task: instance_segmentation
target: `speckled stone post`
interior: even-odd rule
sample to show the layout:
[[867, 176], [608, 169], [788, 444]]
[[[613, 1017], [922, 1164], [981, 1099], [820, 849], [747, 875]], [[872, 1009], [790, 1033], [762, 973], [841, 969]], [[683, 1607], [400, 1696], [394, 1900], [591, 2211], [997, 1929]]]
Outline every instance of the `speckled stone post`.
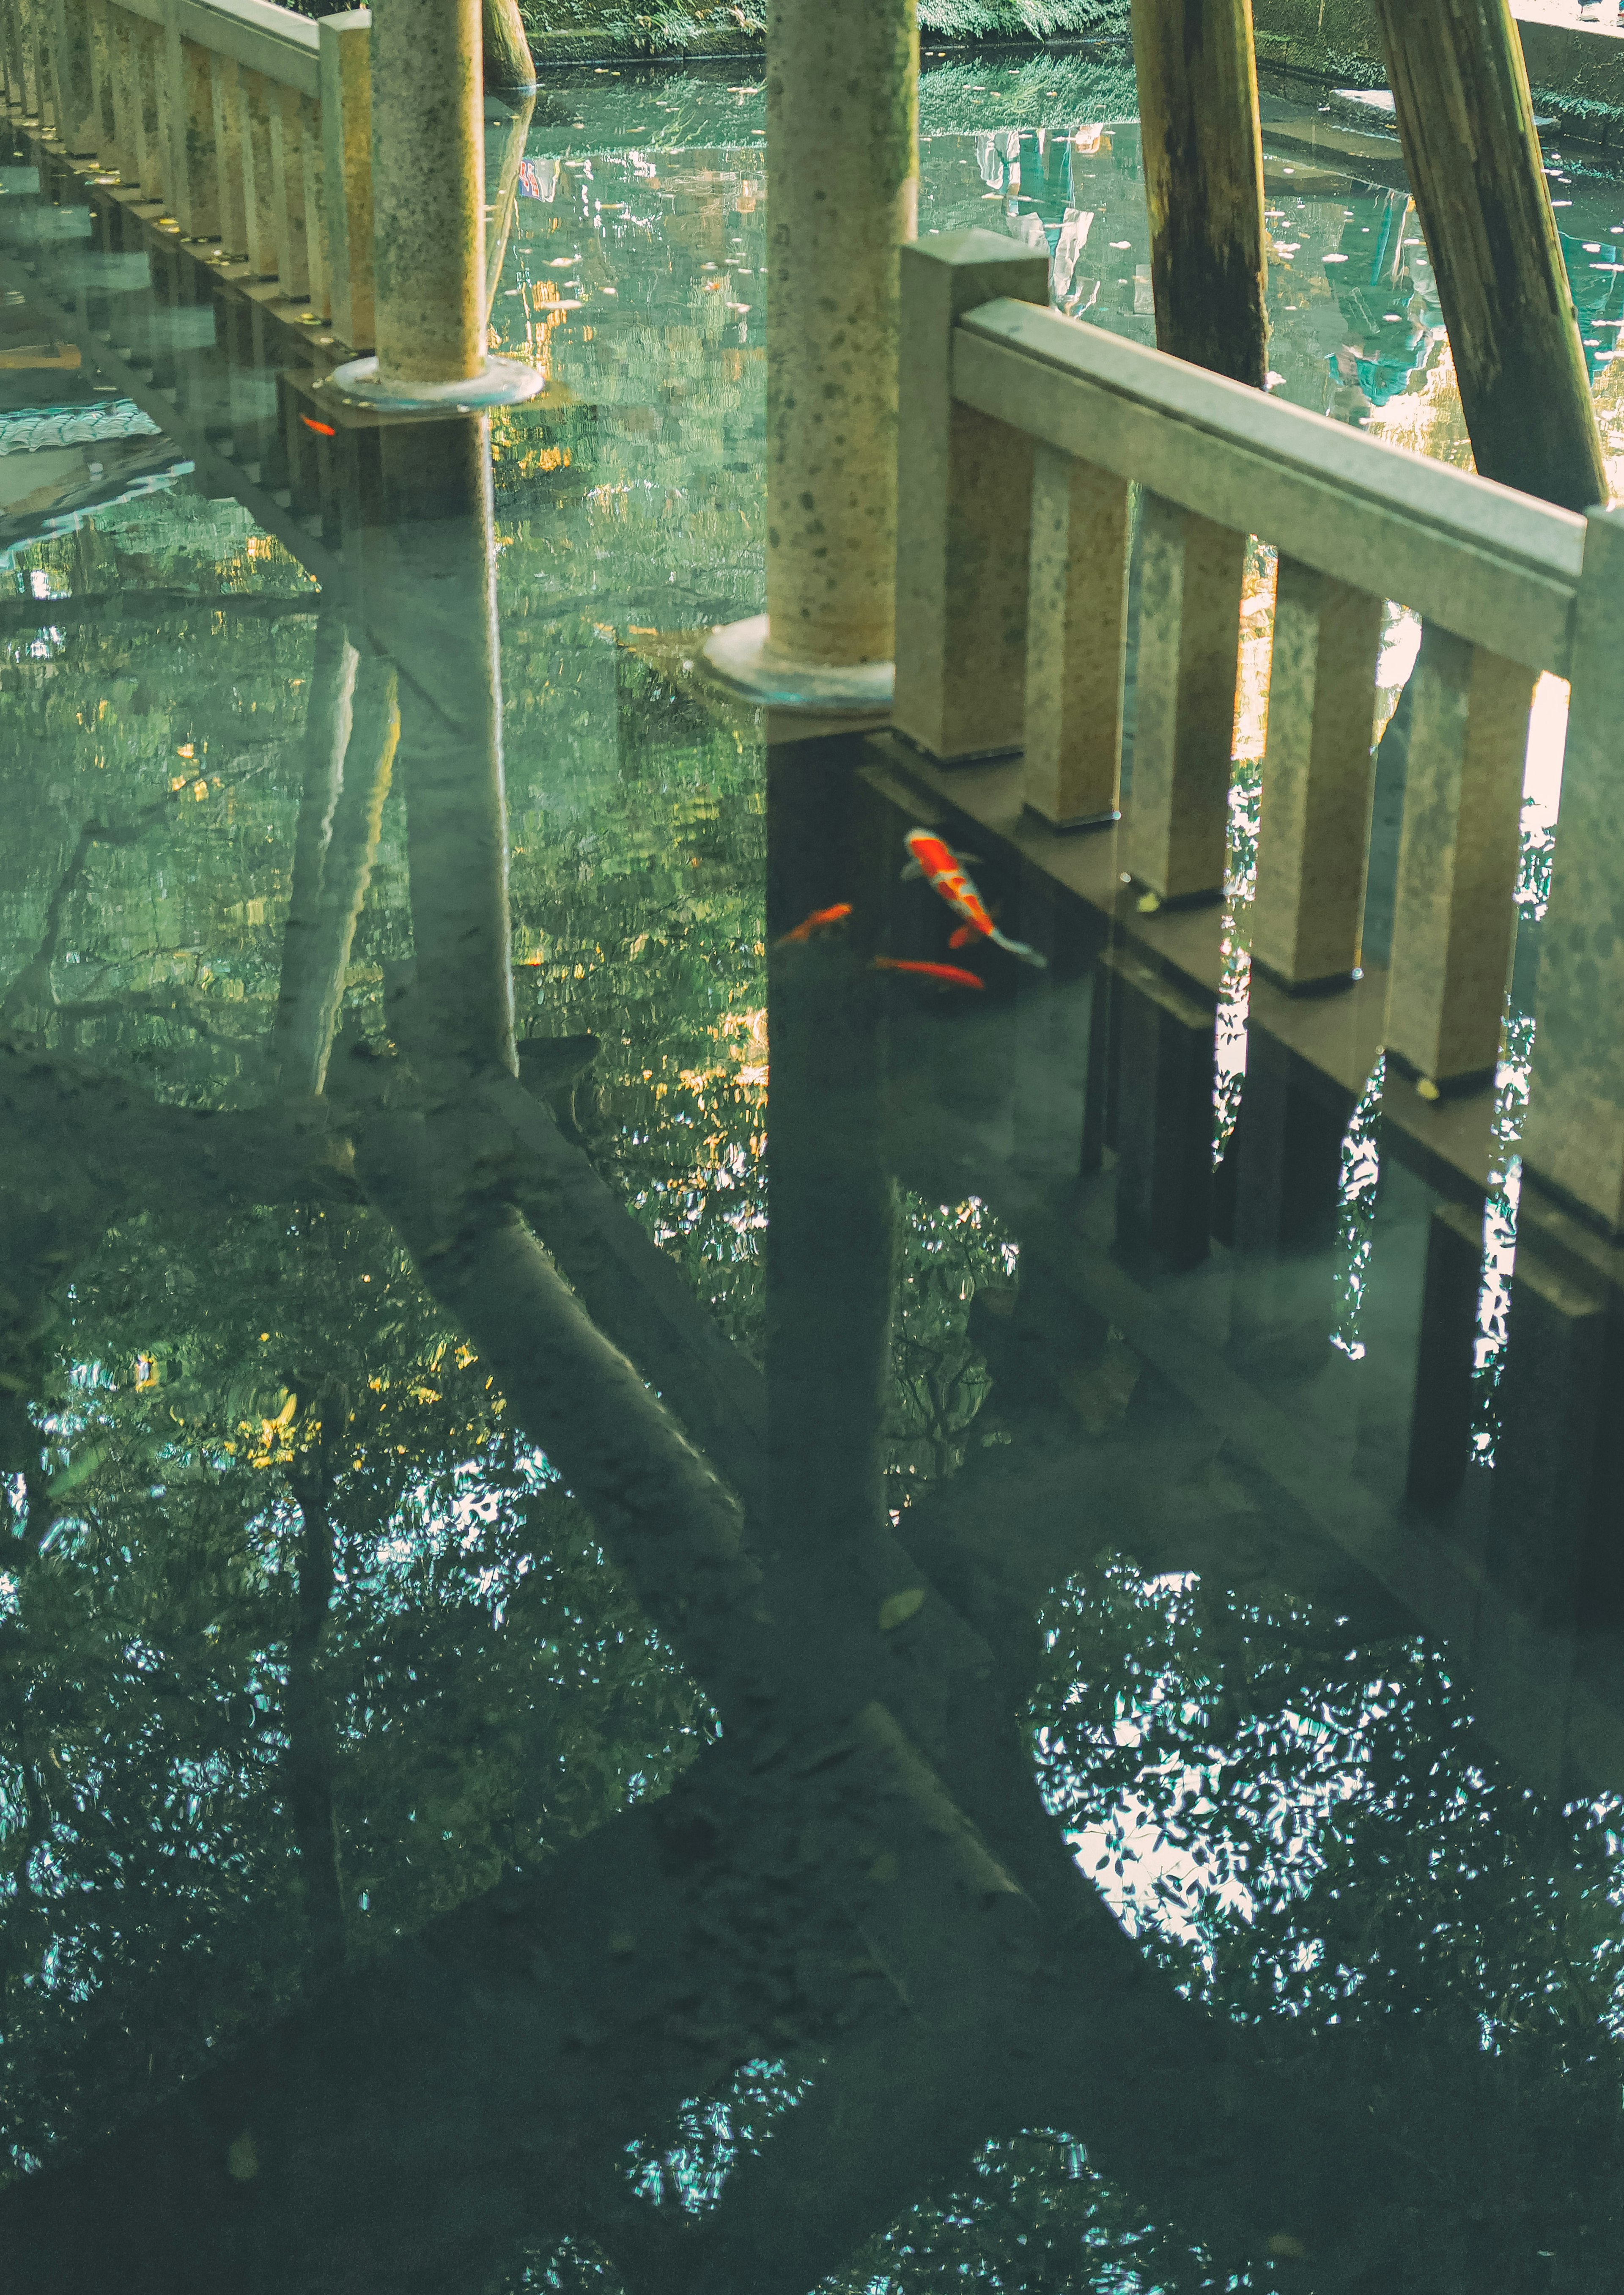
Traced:
[[769, 319], [767, 605], [772, 651], [813, 664], [842, 665], [889, 660], [894, 651], [894, 609], [899, 247], [917, 234], [918, 34], [913, 0], [772, 0], [768, 26]]
[[484, 172], [480, 0], [390, 0], [374, 16], [371, 37], [375, 323], [379, 382], [384, 386], [455, 383], [479, 376], [486, 347]]

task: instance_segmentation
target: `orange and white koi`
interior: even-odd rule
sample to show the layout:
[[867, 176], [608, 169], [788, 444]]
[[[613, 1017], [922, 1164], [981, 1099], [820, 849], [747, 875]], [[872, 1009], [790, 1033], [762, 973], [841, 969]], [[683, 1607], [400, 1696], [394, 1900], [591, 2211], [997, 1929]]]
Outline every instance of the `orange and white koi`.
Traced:
[[812, 912], [797, 926], [781, 936], [778, 945], [808, 942], [816, 935], [829, 929], [849, 919], [853, 911], [851, 902], [840, 902]]
[[[910, 859], [903, 876], [921, 875], [934, 892], [960, 917], [974, 936], [988, 940], [1025, 963], [1042, 968], [1049, 960], [1036, 949], [1005, 935], [996, 924], [962, 861], [937, 834], [921, 827], [909, 830], [904, 839]], [[956, 947], [967, 944], [960, 933], [956, 933], [951, 944]]]
[[979, 976], [961, 968], [944, 964], [879, 956], [873, 960], [874, 968], [928, 979], [945, 986], [957, 986], [983, 991], [985, 984]]

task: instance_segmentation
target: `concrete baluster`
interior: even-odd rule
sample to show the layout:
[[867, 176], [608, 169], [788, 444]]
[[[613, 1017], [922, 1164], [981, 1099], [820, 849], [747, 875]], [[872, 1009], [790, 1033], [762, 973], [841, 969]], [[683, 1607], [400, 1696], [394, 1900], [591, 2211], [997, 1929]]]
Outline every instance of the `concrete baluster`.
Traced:
[[49, 54], [42, 0], [16, 0], [8, 18], [12, 52], [9, 73], [9, 101], [25, 119], [41, 120], [42, 105], [51, 108], [45, 85], [50, 77], [48, 69], [41, 70], [41, 59]]
[[259, 277], [274, 276], [278, 270], [277, 210], [274, 194], [274, 166], [272, 144], [272, 117], [275, 92], [261, 73], [239, 67], [237, 95], [237, 120], [242, 171], [245, 226], [244, 244], [250, 270]]
[[893, 723], [932, 755], [949, 761], [1018, 747], [1024, 733], [1033, 451], [1028, 437], [954, 401], [951, 374], [953, 329], [961, 314], [998, 297], [1048, 303], [1048, 257], [1000, 234], [973, 231], [931, 236], [902, 249], [899, 400], [906, 412], [898, 437], [897, 651]]
[[1143, 506], [1136, 726], [1130, 795], [1124, 828], [1124, 868], [1154, 900], [1179, 902], [1219, 896], [1224, 880], [1242, 590], [1247, 538], [1146, 492]]
[[322, 19], [319, 23], [324, 274], [328, 311], [339, 339], [356, 349], [370, 348], [375, 339], [374, 318], [370, 11], [355, 10]]
[[1570, 712], [1549, 904], [1542, 927], [1533, 1072], [1522, 1148], [1525, 1178], [1558, 1196], [1610, 1234], [1624, 1232], [1624, 789], [1620, 786], [1620, 726], [1624, 723], [1624, 652], [1617, 636], [1624, 585], [1624, 512], [1589, 512], [1571, 666]]
[[193, 239], [213, 239], [220, 231], [219, 180], [214, 138], [213, 94], [208, 53], [180, 34], [178, 0], [167, 0], [163, 72], [168, 90], [169, 130], [168, 200], [183, 235]]
[[131, 20], [135, 176], [143, 199], [161, 203], [166, 198], [167, 179], [160, 90], [163, 82], [161, 35], [158, 28], [142, 19]]
[[20, 0], [21, 94], [24, 118], [37, 122], [44, 132], [61, 137], [61, 106], [56, 86], [50, 13], [46, 0]]
[[1118, 819], [1130, 535], [1128, 483], [1044, 445], [1036, 452], [1033, 477], [1024, 715], [1024, 801], [1028, 808], [1057, 829], [1103, 825]]
[[135, 65], [135, 21], [123, 8], [115, 5], [107, 10], [106, 21], [110, 64], [109, 83], [111, 95], [114, 123], [112, 159], [123, 182], [133, 186], [138, 184]]
[[58, 130], [64, 149], [73, 156], [88, 156], [97, 150], [98, 133], [89, 0], [46, 0], [50, 15], [52, 61], [61, 105]]
[[219, 201], [219, 239], [227, 258], [241, 259], [248, 252], [248, 228], [243, 141], [240, 108], [239, 67], [233, 60], [210, 52], [208, 68]]
[[331, 321], [332, 311], [331, 278], [328, 263], [322, 113], [319, 103], [301, 100], [301, 143], [305, 201], [306, 259], [309, 271], [309, 305], [322, 318]]
[[118, 140], [113, 85], [113, 38], [109, 0], [88, 0], [93, 84], [92, 117], [94, 137], [94, 149], [103, 167], [110, 169], [118, 167]]
[[1385, 1036], [1388, 1054], [1427, 1086], [1460, 1088], [1491, 1080], [1497, 1064], [1514, 927], [1518, 836], [1534, 674], [1531, 671], [1435, 627], [1429, 629], [1414, 674], [1413, 708], [1395, 902]]
[[1375, 676], [1383, 634], [1383, 601], [1285, 558], [1278, 568], [1266, 750], [1263, 764], [1253, 936], [1253, 961], [1286, 988], [1317, 987], [1349, 978], [1359, 970], [1375, 765], [1372, 740]]
[[4, 97], [8, 114], [23, 110], [21, 63], [23, 20], [20, 0], [8, 0], [8, 4], [0, 11], [0, 80], [4, 86]]
[[304, 144], [308, 99], [284, 85], [271, 91], [270, 141], [276, 270], [281, 295], [290, 300], [303, 300], [310, 295], [311, 279], [307, 239]]

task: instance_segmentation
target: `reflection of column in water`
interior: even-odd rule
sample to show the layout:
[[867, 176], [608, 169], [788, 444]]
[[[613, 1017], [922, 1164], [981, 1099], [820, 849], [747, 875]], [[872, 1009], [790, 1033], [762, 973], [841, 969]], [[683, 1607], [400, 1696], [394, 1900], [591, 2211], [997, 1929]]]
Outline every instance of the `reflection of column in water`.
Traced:
[[[872, 1541], [881, 1514], [882, 1418], [888, 1382], [896, 1206], [881, 1144], [882, 984], [866, 962], [873, 921], [858, 871], [872, 876], [876, 900], [887, 856], [876, 849], [865, 865], [855, 847], [853, 780], [861, 744], [842, 737], [769, 747], [769, 1020], [767, 1343], [772, 1521], [785, 1538], [859, 1554]], [[850, 927], [798, 943], [782, 938], [812, 912], [849, 900], [857, 911]]]
[[363, 536], [364, 618], [370, 633], [397, 670], [400, 715], [399, 769], [406, 801], [415, 978], [402, 1017], [405, 1035], [420, 1056], [475, 1072], [500, 1067], [516, 1073], [508, 894], [508, 860], [488, 418], [478, 417], [388, 427], [379, 433], [381, 520]]
[[491, 321], [516, 209], [528, 131], [536, 100], [534, 93], [514, 99], [502, 130], [502, 151], [486, 240], [486, 306], [487, 321]]
[[337, 616], [324, 616], [319, 628], [307, 715], [306, 780], [300, 801], [278, 1004], [273, 1029], [273, 1063], [279, 1089], [290, 1097], [315, 1097], [323, 1091], [355, 929], [376, 857], [383, 804], [388, 788], [399, 724], [395, 670], [370, 649], [359, 654]]

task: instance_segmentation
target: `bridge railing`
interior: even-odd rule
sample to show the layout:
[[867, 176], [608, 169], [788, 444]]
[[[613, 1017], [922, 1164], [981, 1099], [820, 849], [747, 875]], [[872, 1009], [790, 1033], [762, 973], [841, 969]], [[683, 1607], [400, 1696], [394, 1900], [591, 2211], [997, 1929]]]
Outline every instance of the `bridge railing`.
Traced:
[[[930, 237], [903, 249], [895, 729], [943, 764], [1023, 748], [1025, 806], [1057, 833], [1119, 820], [1125, 661], [1137, 642], [1130, 786], [1117, 829], [1120, 871], [1146, 907], [1218, 898], [1224, 889], [1244, 566], [1253, 535], [1278, 549], [1278, 576], [1252, 922], [1253, 962], [1285, 990], [1321, 992], [1359, 977], [1375, 773], [1373, 717], [1387, 600], [1414, 608], [1427, 627], [1416, 677], [1387, 991], [1385, 1049], [1430, 1098], [1493, 1077], [1516, 926], [1515, 887], [1530, 703], [1541, 672], [1571, 681], [1571, 708], [1553, 888], [1544, 925], [1525, 1167], [1610, 1233], [1624, 1227], [1624, 515], [1600, 508], [1583, 518], [1400, 449], [1047, 309], [1047, 260], [1018, 243], [975, 232]], [[1130, 486], [1141, 487], [1138, 627], [1129, 629]]]
[[8, 105], [51, 135], [69, 157], [91, 161], [162, 207], [179, 233], [275, 282], [284, 298], [304, 301], [353, 349], [369, 349], [374, 342], [369, 12], [363, 8], [314, 21], [268, 0], [0, 0], [0, 59]]

